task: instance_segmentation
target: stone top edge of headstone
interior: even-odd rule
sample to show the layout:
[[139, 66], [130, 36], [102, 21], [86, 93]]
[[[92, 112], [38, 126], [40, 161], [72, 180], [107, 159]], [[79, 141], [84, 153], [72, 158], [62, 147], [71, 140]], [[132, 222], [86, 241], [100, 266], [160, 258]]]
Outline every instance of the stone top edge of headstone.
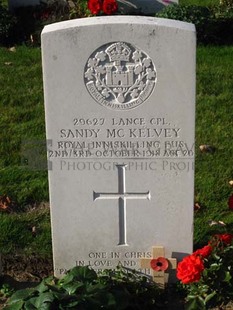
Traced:
[[81, 18], [73, 20], [56, 23], [45, 26], [42, 32], [42, 35], [46, 33], [63, 30], [70, 28], [80, 27], [85, 26], [93, 26], [102, 24], [106, 25], [117, 24], [144, 24], [153, 25], [176, 28], [188, 31], [195, 32], [195, 25], [191, 23], [169, 19], [152, 17], [140, 16], [120, 16], [114, 15], [116, 16], [89, 17], [85, 18]]

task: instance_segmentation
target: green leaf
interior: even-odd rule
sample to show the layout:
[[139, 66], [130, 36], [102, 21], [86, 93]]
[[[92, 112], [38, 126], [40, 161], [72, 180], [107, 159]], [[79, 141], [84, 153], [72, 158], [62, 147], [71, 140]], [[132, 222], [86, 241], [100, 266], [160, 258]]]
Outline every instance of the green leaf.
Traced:
[[45, 283], [45, 281], [42, 281], [39, 285], [35, 287], [35, 291], [36, 289], [39, 293], [43, 293], [47, 291], [48, 291], [49, 288], [48, 287]]
[[35, 298], [33, 298], [28, 300], [27, 300], [24, 305], [24, 308], [22, 309], [29, 310], [37, 310], [37, 309], [33, 304], [31, 301]]
[[188, 302], [190, 300], [196, 299], [198, 297], [195, 295], [188, 295], [187, 298]]
[[[81, 281], [85, 282], [89, 282], [93, 281], [97, 279], [97, 275], [95, 271], [87, 266], [76, 266], [68, 272], [68, 276], [73, 275], [75, 279]], [[66, 277], [65, 275], [64, 280]]]
[[187, 303], [185, 306], [185, 309], [188, 310], [204, 310], [206, 309], [203, 299], [199, 296], [194, 297], [196, 298], [191, 298]]
[[116, 305], [116, 300], [113, 294], [109, 293], [108, 293], [106, 297], [108, 299], [107, 304], [107, 306], [111, 307], [109, 306], [114, 307], [112, 306], [116, 307], [117, 303]]
[[58, 285], [63, 286], [65, 284], [72, 282], [74, 278], [74, 274], [73, 273], [69, 273], [67, 274], [63, 277], [63, 278], [59, 280]]
[[51, 277], [48, 277], [43, 280], [44, 284], [48, 286], [49, 288], [49, 286], [53, 286], [56, 285], [56, 281], [57, 279], [53, 277], [55, 276], [49, 276]]
[[218, 263], [212, 263], [210, 266], [210, 267], [215, 269], [219, 267]]
[[51, 306], [51, 304], [55, 298], [52, 292], [44, 292], [46, 293], [42, 293], [37, 297], [33, 297], [26, 301], [25, 304], [25, 309], [28, 310], [40, 309], [40, 310], [44, 309], [49, 309]]
[[206, 285], [200, 285], [202, 286], [198, 287], [198, 295], [203, 295], [208, 292], [209, 287]]
[[46, 303], [52, 303], [54, 300], [54, 294], [51, 292], [47, 292], [40, 294], [38, 298], [36, 299], [35, 306], [38, 308], [36, 309], [41, 309], [43, 304]]
[[65, 308], [63, 308], [60, 304], [60, 306], [59, 310], [61, 308], [62, 309], [67, 309], [71, 308], [78, 309], [77, 306], [80, 302], [77, 300], [76, 301], [74, 300], [72, 301], [70, 301], [67, 305], [66, 303]]
[[225, 277], [223, 281], [226, 282], [231, 282], [229, 281], [233, 278], [232, 277], [229, 271], [226, 271], [225, 273]]
[[24, 301], [20, 300], [12, 304], [8, 305], [3, 309], [7, 310], [19, 310], [23, 309]]
[[75, 283], [68, 283], [63, 285], [62, 287], [67, 291], [69, 295], [74, 294], [77, 290], [78, 289], [85, 286], [84, 285], [82, 282], [77, 282]]
[[28, 298], [34, 291], [34, 289], [22, 289], [17, 291], [13, 294], [8, 302], [9, 306], [10, 305], [19, 301], [22, 301]]
[[216, 291], [215, 291], [210, 294], [206, 296], [205, 300], [205, 304], [209, 302], [216, 294]]
[[51, 310], [51, 304], [49, 303], [45, 303], [41, 305], [40, 308], [37, 309], [41, 310]]
[[200, 306], [204, 307], [199, 309], [205, 309], [206, 308], [205, 305], [205, 300], [200, 296], [198, 296], [198, 302], [199, 306]]
[[69, 294], [68, 296], [66, 291], [63, 292], [59, 291], [61, 292], [57, 291], [54, 291], [53, 294], [55, 299], [60, 300], [67, 299], [65, 298], [69, 297]]
[[94, 285], [91, 285], [87, 286], [86, 290], [88, 294], [89, 293], [95, 293], [97, 290], [97, 292], [102, 290], [106, 289], [106, 286], [104, 284], [98, 283]]

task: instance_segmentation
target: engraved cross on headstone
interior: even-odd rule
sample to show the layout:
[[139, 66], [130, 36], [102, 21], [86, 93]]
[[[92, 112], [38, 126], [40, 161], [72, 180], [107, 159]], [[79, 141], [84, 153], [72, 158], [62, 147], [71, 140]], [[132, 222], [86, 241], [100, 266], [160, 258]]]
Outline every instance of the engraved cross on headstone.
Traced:
[[120, 165], [116, 165], [116, 166], [118, 170], [118, 191], [117, 193], [111, 192], [113, 193], [99, 193], [93, 192], [94, 201], [98, 199], [118, 199], [119, 203], [119, 241], [118, 245], [127, 245], [126, 219], [126, 200], [129, 199], [146, 199], [150, 200], [151, 196], [149, 191], [144, 193], [140, 192], [139, 193], [135, 192], [136, 193], [128, 192], [126, 191], [125, 178], [125, 170], [127, 166], [126, 164], [122, 164]]

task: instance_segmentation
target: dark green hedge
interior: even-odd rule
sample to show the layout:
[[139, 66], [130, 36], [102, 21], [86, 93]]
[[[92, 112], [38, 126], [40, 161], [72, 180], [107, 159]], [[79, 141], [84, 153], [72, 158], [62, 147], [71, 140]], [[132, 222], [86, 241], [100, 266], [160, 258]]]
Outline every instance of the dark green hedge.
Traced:
[[223, 44], [228, 45], [233, 44], [233, 8], [226, 7], [221, 5], [209, 8], [200, 6], [188, 5], [175, 5], [168, 6], [160, 12], [155, 15], [158, 17], [178, 20], [195, 24], [197, 33], [197, 39], [198, 43], [207, 44]]
[[[190, 5], [178, 5], [174, 4], [168, 6], [157, 14], [156, 17], [172, 19], [188, 22], [195, 24], [197, 32], [197, 37], [198, 43], [207, 44], [223, 44], [228, 45], [233, 44], [233, 6], [221, 5], [208, 8], [206, 7]], [[13, 16], [0, 2], [0, 45], [8, 45], [16, 43], [28, 42], [33, 38], [37, 40], [40, 44], [40, 32], [45, 24], [68, 19], [73, 17], [68, 7], [61, 6], [59, 1], [55, 2], [51, 5], [42, 5], [35, 7], [24, 7], [17, 10]]]
[[10, 13], [0, 2], [0, 45], [6, 45], [10, 44], [13, 39], [15, 27], [17, 23], [17, 19], [11, 14]]

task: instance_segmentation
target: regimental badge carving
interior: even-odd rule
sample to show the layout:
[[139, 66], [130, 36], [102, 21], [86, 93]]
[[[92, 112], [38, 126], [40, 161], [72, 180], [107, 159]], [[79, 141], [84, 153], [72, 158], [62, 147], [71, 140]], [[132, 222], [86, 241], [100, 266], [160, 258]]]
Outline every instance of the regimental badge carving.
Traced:
[[86, 87], [91, 96], [100, 104], [108, 108], [115, 110], [128, 110], [136, 107], [143, 103], [151, 94], [155, 86], [157, 78], [156, 69], [151, 58], [146, 53], [130, 44], [123, 42], [115, 42], [104, 45], [94, 52], [89, 58], [85, 67], [84, 74], [84, 79]]

